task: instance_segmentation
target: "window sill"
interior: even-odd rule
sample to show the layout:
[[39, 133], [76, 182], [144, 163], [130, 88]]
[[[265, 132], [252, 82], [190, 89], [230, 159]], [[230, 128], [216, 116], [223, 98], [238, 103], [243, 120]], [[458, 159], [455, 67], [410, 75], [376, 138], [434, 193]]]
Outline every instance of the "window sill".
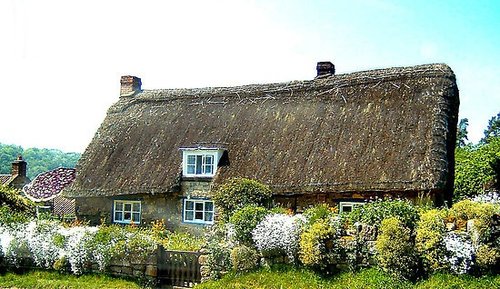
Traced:
[[182, 176], [182, 181], [192, 181], [207, 182], [211, 182], [213, 180], [213, 176]]
[[213, 222], [204, 222], [188, 221], [184, 221], [181, 223], [191, 225], [198, 225], [207, 226], [212, 225], [215, 223]]

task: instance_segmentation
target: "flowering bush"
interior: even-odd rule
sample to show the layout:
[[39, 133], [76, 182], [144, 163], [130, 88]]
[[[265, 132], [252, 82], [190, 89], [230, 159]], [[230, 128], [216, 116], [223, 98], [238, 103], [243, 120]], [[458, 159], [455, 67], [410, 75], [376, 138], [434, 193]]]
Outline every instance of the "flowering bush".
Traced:
[[495, 270], [498, 271], [500, 270], [498, 266], [500, 262], [500, 250], [496, 248], [493, 248], [487, 245], [481, 245], [476, 252], [476, 264], [480, 272], [489, 273], [496, 273]]
[[67, 229], [60, 232], [66, 237], [67, 241], [65, 245], [65, 249], [61, 255], [60, 260], [67, 259], [71, 267], [71, 272], [77, 275], [82, 274], [88, 262], [92, 259], [89, 251], [88, 253], [86, 244], [91, 240], [97, 229], [98, 228], [92, 227], [75, 227]]
[[378, 236], [375, 245], [377, 252], [377, 258], [379, 266], [386, 271], [396, 276], [406, 279], [412, 279], [417, 276], [418, 260], [411, 237], [410, 230], [404, 226], [403, 222], [394, 217], [382, 220], [381, 227], [381, 232]]
[[97, 263], [100, 270], [104, 270], [112, 258], [132, 255], [136, 258], [145, 257], [155, 249], [156, 245], [150, 236], [137, 229], [132, 229], [115, 226], [91, 227], [82, 226], [66, 228], [56, 221], [38, 220], [27, 223], [21, 223], [8, 227], [0, 225], [1, 249], [7, 263], [16, 266], [22, 265], [24, 261], [28, 259], [33, 260], [34, 265], [45, 269], [56, 268], [62, 270], [67, 267], [75, 274], [82, 274], [90, 263]]
[[499, 213], [499, 206], [493, 204], [487, 203], [480, 203], [474, 202], [470, 200], [464, 200], [454, 204], [450, 210], [449, 209], [448, 218], [455, 221], [459, 229], [465, 229], [465, 226], [469, 220], [474, 220], [474, 226], [476, 231], [478, 235], [474, 240], [476, 243], [480, 241], [484, 241], [488, 239], [490, 234], [490, 229], [492, 222], [493, 215], [496, 213]]
[[218, 223], [210, 228], [206, 235], [206, 248], [208, 252], [207, 264], [210, 269], [209, 275], [211, 279], [217, 279], [227, 272], [228, 272], [231, 267], [231, 259], [230, 257], [231, 251], [235, 244], [231, 241], [232, 237], [230, 235], [232, 234], [227, 231], [231, 231], [231, 227], [226, 224], [222, 224]]
[[331, 260], [332, 252], [334, 248], [334, 244], [335, 230], [326, 219], [320, 219], [315, 222], [301, 234], [300, 243], [299, 260], [305, 265], [321, 269], [325, 269], [330, 264], [332, 264], [333, 260]]
[[483, 194], [478, 195], [472, 198], [472, 201], [476, 202], [485, 203], [496, 204], [500, 205], [500, 193], [498, 192], [491, 191]]
[[231, 251], [231, 260], [232, 266], [234, 271], [248, 271], [257, 267], [258, 265], [259, 258], [258, 254], [255, 249], [244, 245], [234, 247]]
[[446, 229], [443, 219], [442, 212], [436, 209], [426, 211], [421, 214], [419, 222], [417, 224], [415, 244], [418, 252], [423, 260], [424, 266], [427, 271], [431, 271], [443, 269], [445, 267], [444, 256], [445, 258], [446, 248], [444, 242], [444, 236]]
[[466, 234], [453, 232], [449, 232], [445, 234], [444, 241], [447, 250], [446, 259], [450, 267], [451, 271], [457, 274], [465, 274], [469, 272], [473, 264], [474, 256], [475, 252], [471, 241]]
[[304, 218], [300, 215], [293, 216], [281, 214], [272, 214], [265, 217], [255, 228], [252, 232], [252, 237], [258, 251], [264, 256], [279, 256], [283, 255], [287, 256], [290, 261], [294, 263], [299, 245], [299, 239], [301, 226], [304, 222]]

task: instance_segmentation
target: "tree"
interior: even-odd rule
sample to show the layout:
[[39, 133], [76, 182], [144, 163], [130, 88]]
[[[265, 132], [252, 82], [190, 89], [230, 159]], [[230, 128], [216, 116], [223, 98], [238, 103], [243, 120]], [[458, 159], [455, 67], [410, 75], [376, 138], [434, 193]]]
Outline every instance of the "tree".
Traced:
[[459, 126], [458, 124], [457, 131], [456, 146], [459, 147], [464, 147], [466, 144], [467, 139], [468, 141], [468, 133], [467, 128], [469, 124], [467, 118], [462, 118], [464, 119], [460, 119]]
[[32, 179], [41, 173], [60, 167], [74, 168], [81, 155], [78, 153], [66, 153], [59, 150], [51, 149], [43, 149], [33, 148], [23, 149], [22, 147], [14, 145], [6, 145], [0, 143], [0, 174], [9, 174], [11, 171], [11, 165], [13, 161], [17, 159], [17, 156], [22, 155], [28, 164], [27, 167], [27, 174], [30, 179]]
[[455, 201], [474, 196], [481, 193], [495, 185], [498, 187], [498, 183], [500, 179], [498, 174], [500, 158], [500, 137], [490, 137], [487, 143], [482, 143], [473, 146], [457, 147], [455, 153], [455, 173], [454, 196]]
[[480, 140], [482, 141], [480, 142], [485, 143], [489, 142], [490, 138], [495, 137], [500, 137], [500, 112], [495, 116], [494, 116], [489, 120], [487, 128], [484, 131], [484, 138]]

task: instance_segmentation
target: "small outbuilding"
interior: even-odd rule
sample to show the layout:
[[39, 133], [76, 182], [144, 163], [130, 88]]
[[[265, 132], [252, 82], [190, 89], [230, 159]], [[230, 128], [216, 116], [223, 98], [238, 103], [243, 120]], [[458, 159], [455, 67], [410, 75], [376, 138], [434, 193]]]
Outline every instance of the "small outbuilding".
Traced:
[[140, 77], [122, 76], [120, 100], [110, 108], [104, 121], [78, 163], [76, 180], [63, 194], [76, 199], [76, 215], [97, 223], [102, 218], [114, 223], [145, 223], [163, 218], [170, 227], [212, 224], [216, 210], [209, 194], [214, 186], [232, 177], [243, 177], [255, 179], [272, 187], [275, 202], [298, 211], [320, 202], [338, 205], [341, 210], [350, 210], [353, 206], [370, 198], [387, 196], [407, 198], [418, 201], [431, 201], [439, 205], [451, 200], [454, 175], [454, 152], [459, 102], [458, 89], [453, 71], [445, 63], [374, 70], [336, 75], [334, 65], [329, 62], [319, 62], [315, 79], [282, 83], [191, 89], [142, 89]]

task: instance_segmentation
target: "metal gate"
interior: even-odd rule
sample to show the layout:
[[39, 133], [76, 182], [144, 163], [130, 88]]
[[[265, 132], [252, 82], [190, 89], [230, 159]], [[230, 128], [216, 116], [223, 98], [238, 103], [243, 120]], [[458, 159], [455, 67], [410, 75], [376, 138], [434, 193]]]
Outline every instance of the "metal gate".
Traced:
[[186, 287], [192, 287], [196, 284], [201, 282], [200, 263], [199, 265], [198, 258], [202, 254], [198, 252], [182, 251], [178, 251], [166, 250], [160, 246], [158, 256], [158, 277], [160, 285], [168, 285]]

